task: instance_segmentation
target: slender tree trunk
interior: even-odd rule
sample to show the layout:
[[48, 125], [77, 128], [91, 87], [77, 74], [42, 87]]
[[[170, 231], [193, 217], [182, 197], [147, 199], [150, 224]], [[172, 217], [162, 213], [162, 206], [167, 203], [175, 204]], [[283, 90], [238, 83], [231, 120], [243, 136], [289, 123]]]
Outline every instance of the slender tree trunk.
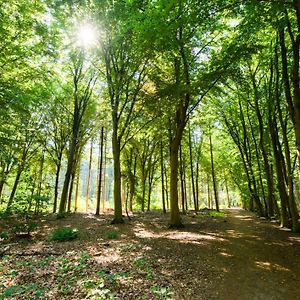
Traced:
[[2, 196], [4, 188], [4, 186], [6, 179], [2, 176], [0, 180], [0, 203], [1, 205], [3, 200]]
[[72, 197], [74, 184], [75, 176], [75, 170], [73, 170], [71, 176], [70, 185], [68, 197], [67, 210], [67, 212], [71, 212], [71, 207]]
[[142, 190], [141, 209], [143, 213], [145, 209], [145, 207], [144, 209], [145, 205], [145, 200], [146, 184], [146, 175], [147, 177], [146, 173], [147, 173], [145, 169], [145, 165], [142, 165], [142, 171], [141, 169], [142, 176], [141, 180], [142, 184]]
[[14, 183], [10, 196], [8, 202], [6, 210], [7, 211], [9, 212], [11, 209], [15, 194], [19, 183], [20, 177], [23, 171], [24, 167], [24, 166], [22, 162], [17, 171], [17, 172]]
[[[260, 160], [260, 153], [258, 145], [256, 141], [256, 137], [252, 123], [249, 113], [249, 108], [247, 105], [247, 113], [248, 121], [250, 125], [251, 135], [255, 148], [255, 152], [256, 156], [258, 171], [259, 183], [261, 188], [261, 192], [265, 209], [267, 219], [268, 217], [268, 205], [266, 199], [265, 192], [262, 175], [262, 170]], [[257, 192], [256, 191], [257, 197], [259, 194], [259, 188]], [[256, 184], [255, 183], [254, 188], [255, 190], [256, 188], [255, 189]], [[253, 179], [254, 180], [255, 182], [255, 179]], [[254, 178], [254, 174], [253, 177]]]
[[121, 150], [120, 149], [120, 142], [118, 138], [118, 126], [117, 128], [118, 121], [117, 112], [113, 112], [113, 126], [112, 147], [113, 152], [114, 168], [114, 219], [112, 220], [112, 224], [115, 224], [124, 223], [124, 221], [122, 215], [122, 209], [121, 188], [121, 175], [120, 154]]
[[189, 127], [189, 145], [190, 163], [191, 176], [192, 190], [193, 200], [195, 212], [196, 214], [198, 210], [197, 208], [196, 195], [195, 187], [194, 172], [193, 161], [192, 146], [192, 142], [191, 133], [190, 124]]
[[92, 166], [93, 150], [93, 140], [91, 140], [90, 152], [89, 161], [88, 176], [87, 181], [86, 198], [86, 213], [88, 213], [89, 207], [89, 197], [90, 189], [91, 173]]
[[131, 173], [129, 173], [133, 175], [129, 177], [130, 183], [130, 191], [129, 204], [129, 208], [132, 213], [133, 209], [133, 200], [135, 192], [135, 183], [136, 173], [137, 161], [137, 157], [135, 154], [134, 161], [133, 174]]
[[173, 139], [171, 144], [170, 151], [170, 212], [169, 227], [172, 228], [179, 228], [183, 226], [180, 216], [179, 212], [178, 197], [178, 153], [181, 139], [178, 137]]
[[228, 187], [227, 179], [225, 179], [225, 185], [226, 193], [227, 207], [230, 208], [231, 208], [231, 204], [229, 192]]
[[55, 184], [54, 193], [53, 214], [54, 213], [56, 213], [57, 207], [58, 194], [59, 182], [60, 173], [61, 167], [62, 158], [62, 154], [61, 152], [58, 156], [58, 160], [56, 166]]
[[185, 214], [185, 197], [184, 180], [183, 164], [182, 151], [182, 146], [180, 146], [180, 177], [181, 189], [181, 193], [182, 209], [182, 213]]
[[154, 174], [155, 170], [156, 162], [152, 162], [152, 164], [150, 168], [149, 167], [148, 180], [149, 185], [148, 188], [148, 196], [147, 207], [147, 211], [150, 211], [151, 198], [153, 183]]
[[199, 161], [197, 161], [196, 168], [196, 202], [197, 212], [199, 209]]
[[265, 133], [263, 120], [259, 105], [259, 96], [258, 89], [256, 83], [255, 75], [251, 75], [254, 92], [255, 110], [259, 125], [259, 132], [260, 136], [259, 143], [260, 148], [263, 158], [264, 165], [264, 169], [266, 177], [268, 190], [267, 200], [266, 211], [266, 215], [270, 217], [274, 216], [274, 190], [273, 181], [271, 177], [271, 174], [269, 161], [265, 143]]
[[104, 155], [103, 159], [104, 163], [103, 168], [103, 181], [102, 198], [102, 211], [104, 214], [105, 210], [106, 194], [106, 165], [107, 159], [106, 155], [107, 149], [107, 131], [104, 137]]
[[166, 198], [165, 196], [166, 202], [166, 207], [168, 211], [169, 209], [169, 180], [167, 172], [167, 168], [168, 167], [164, 166], [165, 176], [165, 192]]
[[72, 136], [69, 153], [68, 157], [67, 168], [65, 176], [64, 184], [63, 186], [59, 208], [59, 214], [61, 214], [65, 213], [66, 209], [67, 199], [69, 188], [71, 177], [72, 172], [74, 165], [76, 151], [77, 135], [78, 129], [77, 131], [77, 126], [74, 127], [76, 127], [75, 131]]
[[184, 187], [185, 203], [185, 210], [187, 213], [188, 209], [187, 193], [187, 187], [186, 172], [186, 164], [184, 156], [183, 158], [183, 175]]
[[99, 154], [98, 173], [98, 183], [97, 196], [96, 215], [99, 215], [100, 213], [100, 208], [101, 194], [102, 188], [103, 162], [103, 153], [104, 135], [104, 128], [102, 125], [101, 130], [100, 141]]
[[44, 161], [45, 159], [45, 149], [43, 149], [40, 161], [39, 179], [38, 184], [37, 191], [37, 195], [40, 196], [41, 194], [43, 178]]
[[209, 136], [210, 147], [211, 165], [212, 177], [214, 192], [215, 200], [216, 210], [219, 211], [219, 202], [218, 191], [216, 179], [214, 165], [213, 151], [212, 142], [211, 133]]
[[207, 197], [208, 205], [208, 209], [211, 209], [212, 207], [211, 202], [210, 187], [210, 182], [209, 173], [207, 173]]
[[160, 145], [160, 162], [161, 180], [161, 193], [162, 197], [163, 213], [166, 213], [165, 195], [164, 177], [164, 170], [163, 153], [163, 143], [161, 140]]
[[[275, 63], [274, 61], [275, 69], [275, 93], [276, 105], [278, 113], [279, 121], [281, 126], [285, 152], [285, 156], [286, 162], [285, 164], [286, 168], [286, 176], [285, 176], [288, 187], [288, 204], [292, 222], [292, 229], [295, 233], [300, 231], [299, 215], [295, 199], [292, 166], [290, 154], [290, 150], [287, 129], [287, 125], [283, 118], [280, 102], [279, 81], [279, 74], [278, 59], [277, 46], [275, 49]], [[283, 61], [283, 77], [284, 81], [289, 80], [285, 78], [287, 70], [285, 63], [287, 64], [285, 54], [283, 53], [282, 57]], [[291, 101], [291, 97], [289, 89], [289, 83], [285, 82], [286, 99], [290, 99], [286, 102], [289, 106], [289, 101]], [[297, 117], [296, 108], [294, 108], [295, 112], [294, 120], [292, 115], [292, 121], [294, 121], [294, 128], [296, 133], [297, 122], [300, 124], [300, 121], [296, 119]], [[299, 81], [296, 87], [295, 83], [292, 77], [293, 85], [294, 89], [299, 89]], [[281, 41], [281, 48], [283, 52], [285, 51], [284, 41]], [[299, 61], [299, 52], [296, 57]], [[297, 76], [299, 77], [298, 71], [296, 71]], [[300, 96], [297, 93], [293, 96]], [[290, 107], [289, 112], [293, 111]], [[300, 42], [299, 36], [297, 38], [299, 42]], [[297, 142], [297, 135], [296, 137], [296, 144]], [[298, 47], [298, 52], [299, 50], [299, 44]], [[284, 159], [282, 154], [283, 161]], [[300, 138], [299, 141], [300, 144]]]
[[74, 211], [77, 212], [78, 208], [78, 202], [79, 190], [80, 174], [80, 161], [78, 161], [78, 165], [77, 176], [76, 183], [75, 196], [74, 207]]
[[286, 227], [288, 227], [288, 214], [287, 210], [288, 202], [288, 195], [285, 186], [285, 180], [283, 172], [282, 160], [281, 162], [282, 157], [279, 152], [278, 146], [278, 133], [276, 132], [277, 126], [275, 126], [275, 120], [273, 120], [272, 116], [269, 116], [269, 128], [272, 140], [273, 150], [275, 159], [275, 163], [277, 176], [279, 195], [280, 193], [281, 209], [281, 226]]
[[[285, 43], [285, 29], [280, 25], [278, 30], [279, 36], [281, 52], [282, 76], [284, 83], [285, 94], [287, 105], [288, 110], [293, 124], [296, 140], [296, 145], [299, 167], [300, 165], [300, 98], [299, 75], [299, 58], [300, 36], [300, 7], [299, 0], [294, 0], [293, 3], [297, 19], [298, 31], [295, 37], [290, 31], [290, 37], [292, 45], [292, 63], [291, 78], [289, 78], [287, 51]], [[292, 92], [291, 85], [293, 86], [293, 94]]]

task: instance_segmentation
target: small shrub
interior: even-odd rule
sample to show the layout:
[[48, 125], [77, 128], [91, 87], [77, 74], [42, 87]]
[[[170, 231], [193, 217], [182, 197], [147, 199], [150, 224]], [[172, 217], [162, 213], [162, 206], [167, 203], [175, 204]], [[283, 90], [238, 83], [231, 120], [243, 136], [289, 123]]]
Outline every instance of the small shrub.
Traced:
[[152, 293], [156, 295], [159, 299], [169, 299], [174, 293], [171, 291], [170, 291], [168, 287], [164, 287], [156, 285], [153, 285], [151, 288]]
[[107, 232], [105, 235], [107, 239], [117, 239], [119, 235], [118, 232], [114, 231], [110, 231], [112, 232]]
[[35, 222], [31, 221], [26, 217], [25, 221], [21, 222], [22, 223], [17, 224], [13, 227], [13, 231], [16, 235], [18, 237], [31, 237], [32, 230], [33, 232], [38, 226]]
[[9, 235], [8, 232], [1, 232], [0, 235], [0, 240], [8, 240], [9, 239]]
[[66, 241], [74, 240], [74, 239], [78, 238], [78, 230], [73, 228], [67, 227], [61, 227], [63, 228], [59, 228], [53, 231], [52, 234], [49, 240], [61, 242]]

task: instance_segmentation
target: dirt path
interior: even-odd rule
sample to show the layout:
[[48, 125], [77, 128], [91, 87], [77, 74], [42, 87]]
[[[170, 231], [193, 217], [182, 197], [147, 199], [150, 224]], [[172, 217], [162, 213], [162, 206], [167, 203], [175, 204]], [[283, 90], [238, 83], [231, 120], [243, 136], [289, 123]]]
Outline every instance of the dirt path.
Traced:
[[227, 211], [228, 215], [226, 229], [223, 233], [219, 233], [224, 240], [216, 243], [213, 251], [216, 258], [215, 264], [223, 274], [221, 280], [215, 282], [217, 295], [212, 295], [212, 299], [241, 299], [245, 300], [286, 299], [300, 299], [300, 236], [280, 230], [277, 226], [273, 225], [266, 221], [261, 220], [240, 209], [232, 209]]
[[[166, 227], [168, 216], [159, 212], [135, 213], [131, 221], [126, 220], [124, 225], [110, 225], [111, 215], [71, 214], [67, 218], [58, 220], [52, 214], [38, 219], [38, 229], [29, 241], [21, 240], [2, 241], [2, 244], [14, 242], [8, 254], [0, 259], [0, 299], [50, 299], [70, 300], [83, 299], [155, 300], [163, 299], [186, 300], [300, 300], [300, 235], [279, 228], [277, 224], [260, 219], [249, 213], [240, 209], [226, 210], [226, 217], [213, 217], [190, 214], [183, 216], [185, 227], [180, 230], [170, 230]], [[52, 242], [48, 239], [53, 229], [69, 226], [79, 229], [80, 239], [62, 243]], [[109, 293], [104, 297], [90, 297], [93, 291]], [[12, 228], [9, 223], [2, 225], [7, 229]], [[42, 296], [32, 297], [38, 293]]]

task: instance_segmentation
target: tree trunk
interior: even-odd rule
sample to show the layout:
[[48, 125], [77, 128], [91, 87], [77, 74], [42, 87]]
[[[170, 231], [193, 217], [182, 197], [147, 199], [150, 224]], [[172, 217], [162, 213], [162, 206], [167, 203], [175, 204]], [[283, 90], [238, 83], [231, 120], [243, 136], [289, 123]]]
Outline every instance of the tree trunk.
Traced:
[[104, 137], [104, 158], [103, 163], [104, 161], [103, 168], [103, 172], [104, 172], [103, 177], [103, 181], [102, 198], [102, 210], [103, 214], [105, 211], [106, 193], [106, 164], [107, 160], [106, 156], [107, 146], [107, 131]]
[[99, 154], [98, 173], [98, 181], [97, 198], [96, 211], [96, 215], [99, 215], [100, 213], [100, 204], [102, 187], [103, 163], [103, 153], [104, 135], [104, 128], [102, 125], [101, 130], [100, 141]]
[[182, 209], [182, 213], [185, 214], [185, 197], [184, 180], [183, 164], [182, 153], [182, 146], [180, 146], [180, 177], [181, 189], [181, 193]]
[[61, 169], [62, 153], [60, 153], [58, 157], [58, 160], [56, 166], [56, 167], [55, 183], [54, 194], [53, 213], [56, 213], [57, 207], [58, 194], [59, 182], [60, 171]]
[[198, 211], [199, 209], [199, 162], [197, 159], [196, 170], [196, 183], [195, 181], [196, 185], [196, 206]]
[[79, 190], [80, 174], [80, 161], [79, 159], [78, 164], [77, 176], [76, 183], [75, 197], [74, 206], [74, 211], [77, 212], [78, 206], [78, 200]]
[[5, 180], [7, 180], [3, 177], [1, 177], [0, 182], [0, 204], [2, 204], [2, 195], [4, 188]]
[[142, 186], [142, 191], [141, 208], [142, 212], [144, 212], [145, 200], [146, 184], [146, 173], [145, 166], [142, 166], [142, 171], [141, 169], [142, 174], [141, 178]]
[[196, 195], [195, 188], [194, 171], [193, 162], [192, 145], [192, 140], [191, 135], [190, 124], [188, 129], [189, 133], [189, 145], [190, 163], [191, 176], [192, 190], [193, 200], [195, 213], [197, 213], [198, 209], [197, 206]]
[[281, 206], [281, 226], [285, 227], [289, 227], [288, 220], [288, 214], [287, 210], [288, 200], [288, 196], [285, 185], [285, 179], [283, 173], [282, 159], [282, 155], [280, 155], [278, 148], [278, 142], [279, 144], [278, 138], [278, 134], [276, 131], [277, 126], [275, 124], [275, 120], [273, 120], [272, 116], [269, 116], [269, 128], [272, 140], [273, 149], [275, 160], [276, 172], [277, 174], [278, 188], [280, 196]]
[[160, 162], [161, 178], [161, 193], [162, 197], [163, 213], [166, 213], [165, 195], [164, 176], [164, 171], [163, 154], [163, 143], [161, 140], [160, 145]]
[[216, 179], [214, 165], [213, 151], [212, 142], [211, 133], [209, 136], [210, 147], [211, 165], [212, 177], [214, 192], [215, 200], [216, 210], [219, 211], [219, 202], [218, 191]]
[[[259, 148], [256, 141], [256, 137], [252, 123], [249, 113], [249, 106], [247, 106], [247, 114], [248, 120], [250, 127], [251, 134], [253, 142], [255, 147], [255, 151], [257, 163], [258, 170], [259, 182], [261, 188], [263, 201], [265, 207], [266, 217], [268, 217], [268, 206], [265, 195], [265, 191], [263, 182], [261, 166], [260, 159], [260, 153]], [[259, 193], [259, 188], [256, 193], [258, 197]], [[254, 184], [254, 189], [256, 192], [256, 184]], [[253, 175], [253, 180], [255, 183], [254, 173]]]
[[207, 199], [208, 209], [211, 209], [212, 207], [211, 202], [210, 187], [210, 181], [209, 174], [207, 171]]
[[152, 192], [153, 180], [155, 169], [156, 162], [152, 162], [152, 164], [149, 169], [148, 178], [148, 184], [149, 182], [148, 191], [148, 196], [147, 207], [147, 211], [150, 211], [151, 197]]
[[172, 228], [179, 228], [183, 227], [180, 216], [179, 212], [178, 197], [178, 154], [181, 138], [177, 137], [172, 140], [170, 147], [170, 212], [169, 227]]
[[68, 197], [67, 210], [68, 213], [71, 212], [71, 207], [72, 197], [74, 184], [75, 176], [75, 170], [73, 170], [71, 176], [70, 185]]
[[256, 83], [255, 75], [252, 75], [252, 81], [254, 92], [255, 110], [259, 125], [259, 132], [260, 136], [259, 143], [260, 148], [263, 158], [264, 165], [264, 169], [266, 177], [268, 190], [267, 200], [266, 213], [267, 216], [272, 217], [274, 214], [274, 190], [273, 181], [271, 177], [271, 171], [269, 162], [268, 155], [265, 144], [265, 140], [264, 125], [262, 116], [259, 105], [259, 96], [258, 89]]
[[121, 188], [121, 175], [120, 154], [121, 150], [120, 149], [120, 142], [118, 138], [117, 115], [117, 112], [113, 112], [113, 119], [112, 148], [113, 152], [114, 168], [114, 219], [112, 220], [112, 224], [117, 224], [124, 223], [124, 221], [122, 215], [122, 209]]
[[229, 192], [228, 187], [227, 179], [225, 179], [225, 185], [226, 193], [227, 207], [230, 208], [231, 208], [231, 204]]
[[80, 124], [74, 124], [75, 129], [73, 132], [70, 147], [68, 158], [67, 167], [64, 183], [62, 191], [60, 204], [59, 207], [59, 214], [64, 214], [66, 210], [67, 199], [69, 188], [72, 172], [74, 165], [76, 151], [77, 135], [78, 131], [77, 128]]
[[183, 175], [184, 187], [185, 203], [185, 210], [187, 213], [188, 209], [187, 193], [187, 189], [186, 174], [186, 164], [184, 156], [183, 158]]
[[43, 174], [44, 165], [45, 155], [45, 149], [43, 149], [41, 157], [40, 164], [39, 177], [38, 182], [37, 195], [40, 196], [42, 191]]
[[165, 185], [166, 205], [167, 210], [169, 210], [169, 180], [167, 172], [167, 168], [168, 167], [164, 166], [165, 178]]
[[89, 207], [89, 197], [90, 189], [91, 173], [92, 166], [93, 150], [93, 140], [91, 140], [90, 152], [89, 161], [88, 176], [87, 181], [86, 198], [86, 213], [88, 213]]
[[6, 211], [10, 212], [11, 210], [12, 205], [17, 188], [19, 183], [20, 177], [23, 171], [24, 167], [23, 163], [22, 162], [17, 171], [17, 172], [14, 183], [10, 196], [8, 202], [7, 206]]

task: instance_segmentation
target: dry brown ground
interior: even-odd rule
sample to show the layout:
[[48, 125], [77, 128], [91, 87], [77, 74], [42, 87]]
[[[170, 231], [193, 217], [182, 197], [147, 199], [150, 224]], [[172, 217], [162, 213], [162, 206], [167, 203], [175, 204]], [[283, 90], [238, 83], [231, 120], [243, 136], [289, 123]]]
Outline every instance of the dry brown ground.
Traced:
[[[8, 243], [10, 247], [0, 259], [0, 299], [140, 299], [226, 299], [230, 300], [281, 299], [300, 299], [300, 235], [281, 230], [277, 224], [257, 218], [251, 214], [240, 209], [226, 210], [226, 217], [201, 217], [190, 215], [183, 217], [185, 228], [178, 230], [167, 230], [167, 216], [157, 212], [135, 214], [131, 220], [122, 225], [110, 225], [111, 215], [97, 217], [93, 215], [73, 214], [64, 219], [57, 220], [51, 215], [38, 220], [39, 225], [31, 240], [10, 240], [0, 242], [1, 249]], [[53, 229], [64, 226], [77, 227], [81, 236], [78, 240], [60, 243], [49, 241], [49, 236]], [[10, 224], [1, 222], [2, 228]]]

